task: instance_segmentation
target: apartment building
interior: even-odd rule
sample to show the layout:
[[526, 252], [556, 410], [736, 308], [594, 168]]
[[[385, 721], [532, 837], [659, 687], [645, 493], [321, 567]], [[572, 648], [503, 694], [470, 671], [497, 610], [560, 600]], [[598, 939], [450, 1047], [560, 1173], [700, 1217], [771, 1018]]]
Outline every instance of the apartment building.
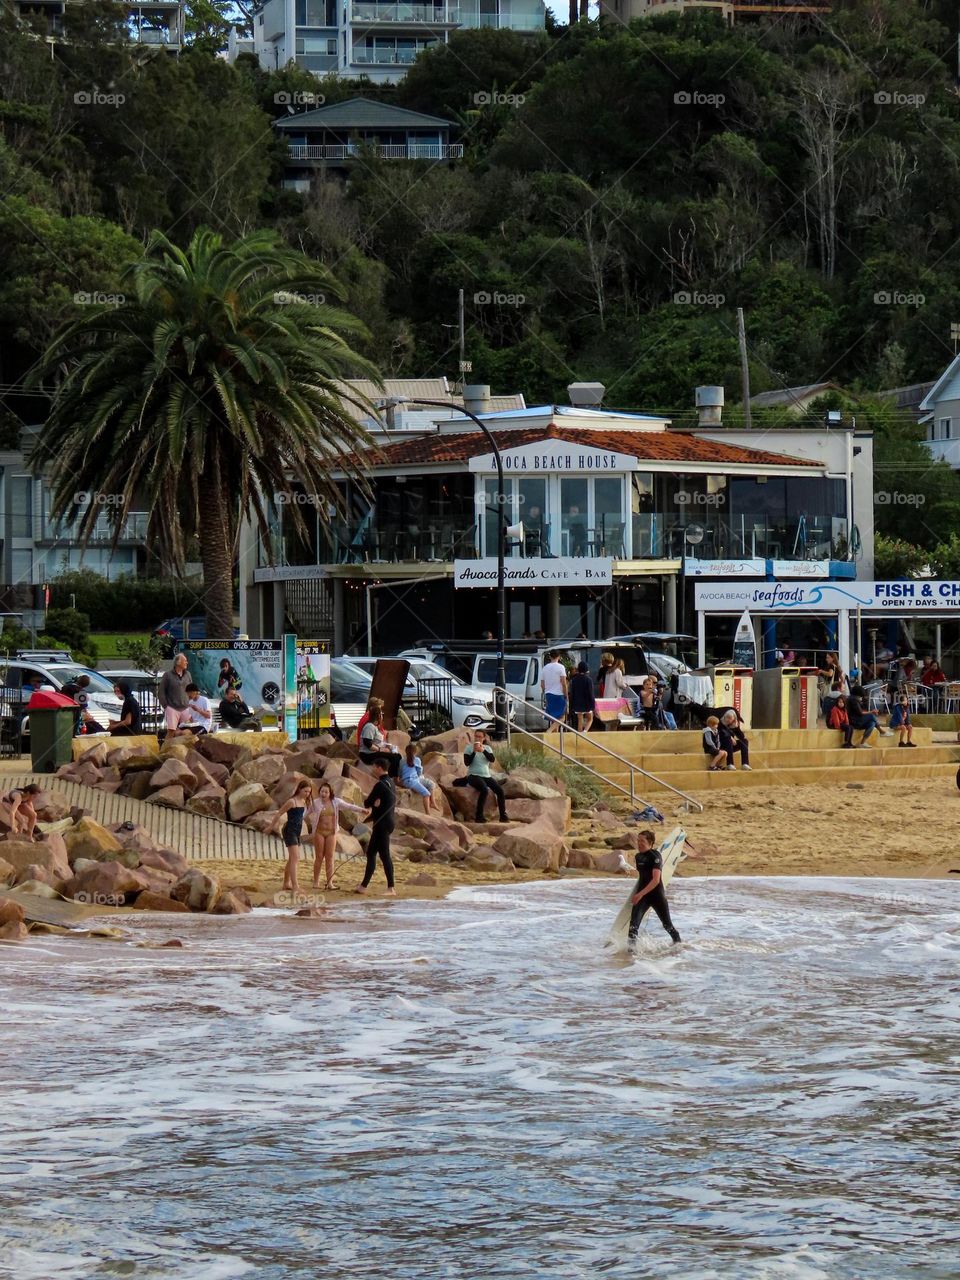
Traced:
[[802, 17], [830, 13], [831, 6], [828, 0], [710, 0], [599, 0], [600, 18], [627, 25], [634, 20], [646, 18], [666, 13], [681, 13], [692, 9], [716, 12], [728, 23], [765, 18]]
[[232, 61], [241, 53], [252, 53], [265, 70], [277, 69], [291, 62], [319, 75], [365, 76], [376, 82], [391, 83], [399, 81], [420, 52], [447, 42], [454, 31], [485, 27], [534, 33], [545, 28], [545, 6], [542, 0], [428, 0], [424, 3], [371, 0], [264, 0], [253, 8], [253, 38], [231, 37], [228, 58]]
[[[147, 0], [143, 3], [125, 3], [121, 5], [126, 15], [126, 31], [131, 42], [148, 50], [157, 49], [176, 54], [181, 51], [184, 41], [184, 0]], [[62, 35], [64, 15], [68, 5], [76, 5], [83, 0], [13, 0], [19, 18], [45, 32], [48, 40], [54, 41]]]

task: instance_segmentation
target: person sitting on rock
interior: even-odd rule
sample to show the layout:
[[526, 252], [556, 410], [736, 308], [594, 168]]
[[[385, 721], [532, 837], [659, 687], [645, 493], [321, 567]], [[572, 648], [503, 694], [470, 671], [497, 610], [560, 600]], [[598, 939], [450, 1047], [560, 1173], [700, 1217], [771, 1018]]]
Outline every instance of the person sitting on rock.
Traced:
[[369, 717], [361, 732], [359, 758], [364, 764], [375, 764], [379, 758], [385, 761], [388, 774], [393, 779], [398, 777], [401, 758], [395, 745], [388, 741], [383, 730], [383, 709], [374, 706], [369, 712]]
[[261, 727], [260, 721], [241, 697], [235, 686], [229, 685], [225, 690], [218, 708], [222, 724], [228, 729], [238, 731], [260, 731]]
[[414, 745], [410, 742], [405, 749], [405, 759], [399, 769], [399, 784], [404, 788], [424, 798], [424, 813], [429, 813], [431, 807], [440, 812], [440, 806], [433, 795], [436, 784], [433, 780], [424, 776], [422, 763], [416, 752]]
[[491, 791], [498, 801], [500, 822], [508, 822], [503, 788], [491, 776], [490, 766], [495, 762], [494, 752], [487, 742], [483, 731], [475, 730], [473, 743], [465, 750], [463, 758], [469, 772], [465, 777], [454, 780], [454, 786], [470, 786], [478, 792], [475, 821], [479, 823], [485, 822], [484, 807], [487, 793]]
[[43, 790], [39, 785], [30, 783], [21, 788], [15, 788], [5, 794], [0, 802], [0, 817], [8, 824], [13, 835], [24, 834], [29, 839], [43, 838], [36, 831], [37, 815], [34, 805], [34, 798]]

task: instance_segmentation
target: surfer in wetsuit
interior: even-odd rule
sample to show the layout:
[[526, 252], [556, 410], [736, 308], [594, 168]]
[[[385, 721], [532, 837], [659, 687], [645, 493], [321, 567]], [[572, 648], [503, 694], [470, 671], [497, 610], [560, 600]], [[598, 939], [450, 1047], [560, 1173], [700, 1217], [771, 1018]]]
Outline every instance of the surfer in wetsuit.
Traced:
[[628, 948], [633, 951], [641, 923], [647, 911], [652, 908], [675, 944], [681, 941], [679, 933], [673, 925], [665, 892], [661, 880], [662, 857], [656, 847], [656, 837], [652, 831], [646, 830], [638, 834], [638, 851], [635, 859], [638, 876], [637, 884], [632, 899], [633, 908], [631, 914], [628, 937]]

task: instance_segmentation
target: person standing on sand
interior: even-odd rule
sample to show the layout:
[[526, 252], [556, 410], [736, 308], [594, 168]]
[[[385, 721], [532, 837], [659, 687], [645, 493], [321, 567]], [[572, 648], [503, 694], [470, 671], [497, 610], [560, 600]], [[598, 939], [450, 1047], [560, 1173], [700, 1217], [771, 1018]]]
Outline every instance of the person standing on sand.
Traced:
[[302, 831], [306, 807], [312, 796], [312, 784], [306, 780], [299, 784], [292, 797], [280, 806], [273, 821], [267, 830], [267, 834], [277, 834], [281, 820], [285, 818], [282, 834], [283, 841], [288, 854], [283, 879], [283, 890], [299, 892], [298, 877], [298, 865], [302, 850]]
[[634, 893], [631, 900], [633, 908], [631, 914], [628, 936], [628, 949], [632, 951], [636, 949], [636, 941], [641, 923], [647, 911], [652, 908], [656, 913], [664, 929], [670, 936], [673, 943], [679, 943], [681, 938], [672, 921], [665, 891], [661, 882], [662, 858], [656, 847], [656, 837], [652, 831], [646, 830], [638, 833], [638, 851], [635, 859], [638, 878]]
[[396, 799], [393, 785], [388, 775], [388, 762], [381, 756], [375, 759], [373, 765], [376, 781], [364, 804], [370, 815], [372, 826], [366, 850], [366, 866], [363, 880], [354, 892], [365, 894], [375, 871], [378, 855], [382, 862], [387, 882], [387, 895], [396, 896], [394, 881], [394, 870], [390, 849], [390, 837], [394, 829], [394, 818]]
[[333, 881], [336, 840], [339, 829], [339, 816], [341, 808], [363, 813], [365, 806], [352, 804], [334, 795], [330, 783], [322, 782], [319, 787], [317, 796], [310, 808], [309, 815], [313, 823], [313, 842], [315, 855], [313, 871], [313, 888], [318, 890], [321, 867], [325, 866], [326, 878], [325, 890], [334, 890], [336, 886]]

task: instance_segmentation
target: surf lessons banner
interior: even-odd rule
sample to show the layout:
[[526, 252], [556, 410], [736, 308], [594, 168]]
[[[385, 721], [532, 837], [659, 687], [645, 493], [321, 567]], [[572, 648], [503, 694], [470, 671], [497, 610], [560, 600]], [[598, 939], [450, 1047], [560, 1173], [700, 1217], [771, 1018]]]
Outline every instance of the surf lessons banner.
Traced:
[[811, 583], [804, 582], [750, 583], [738, 582], [694, 583], [695, 606], [698, 611], [740, 613], [745, 610], [769, 613], [854, 611], [858, 609], [872, 613], [892, 615], [925, 612], [960, 613], [960, 581], [948, 580], [878, 581], [865, 582], [845, 580], [841, 582]]
[[[187, 656], [190, 675], [205, 696], [218, 703], [223, 696], [228, 682], [238, 689], [243, 700], [255, 711], [264, 709], [279, 712], [283, 689], [282, 642], [272, 640], [209, 640], [205, 641], [185, 641], [176, 647]], [[229, 668], [235, 673], [232, 677]]]

